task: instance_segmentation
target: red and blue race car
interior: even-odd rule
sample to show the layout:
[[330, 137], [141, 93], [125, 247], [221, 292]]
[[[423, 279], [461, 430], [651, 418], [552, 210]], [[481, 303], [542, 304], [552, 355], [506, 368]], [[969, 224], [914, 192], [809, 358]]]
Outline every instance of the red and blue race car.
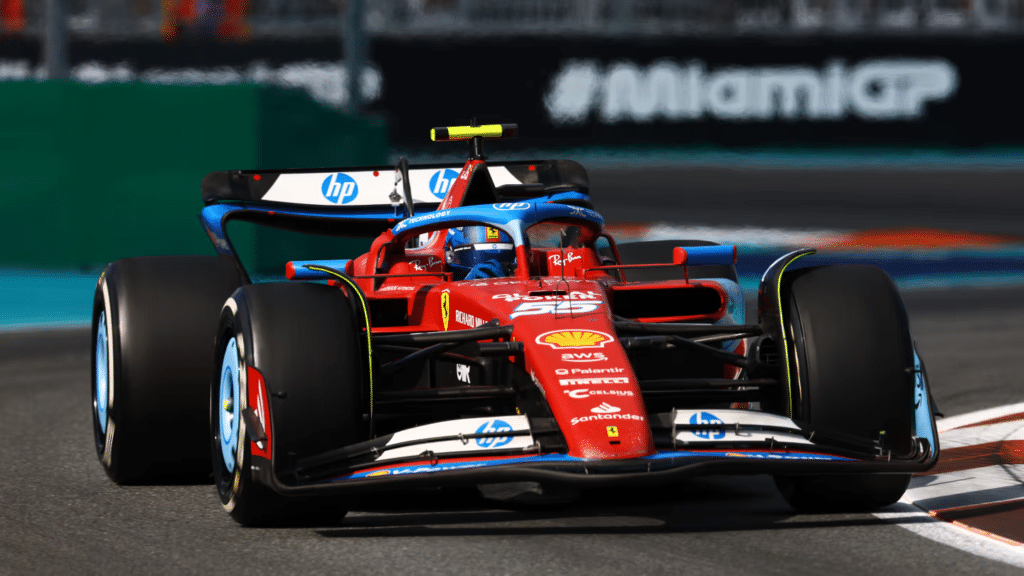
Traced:
[[[890, 278], [876, 267], [845, 265], [798, 267], [814, 250], [799, 250], [781, 257], [765, 271], [751, 315], [735, 273], [736, 248], [698, 241], [615, 243], [592, 204], [585, 168], [569, 160], [490, 162], [482, 155], [482, 139], [514, 136], [515, 125], [434, 128], [432, 139], [470, 141], [470, 157], [465, 164], [271, 171], [215, 172], [203, 179], [200, 221], [219, 256], [140, 257], [108, 264], [96, 286], [93, 321], [94, 363], [92, 390], [95, 446], [106, 473], [118, 484], [213, 479], [223, 507], [242, 525], [276, 524], [345, 511], [366, 494], [430, 487], [526, 482], [555, 487], [671, 484], [697, 474], [772, 474], [787, 501], [799, 510], [870, 509], [898, 501], [913, 473], [928, 470], [938, 459], [937, 436], [925, 371], [912, 341], [901, 297]], [[246, 268], [226, 230], [232, 221], [329, 237], [366, 238], [369, 250], [343, 258], [282, 261], [286, 281], [273, 282]]]

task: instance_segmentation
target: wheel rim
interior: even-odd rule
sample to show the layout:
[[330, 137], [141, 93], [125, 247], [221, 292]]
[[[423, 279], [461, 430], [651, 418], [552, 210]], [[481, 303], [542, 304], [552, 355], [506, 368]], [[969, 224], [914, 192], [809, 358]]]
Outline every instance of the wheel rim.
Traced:
[[234, 471], [238, 444], [240, 407], [239, 394], [239, 365], [236, 340], [231, 337], [225, 347], [220, 374], [221, 374], [218, 403], [220, 445], [223, 462], [229, 473]]
[[99, 316], [97, 334], [95, 346], [95, 407], [98, 424], [102, 434], [106, 434], [107, 422], [107, 414], [109, 394], [109, 379], [107, 325], [105, 311], [101, 311]]

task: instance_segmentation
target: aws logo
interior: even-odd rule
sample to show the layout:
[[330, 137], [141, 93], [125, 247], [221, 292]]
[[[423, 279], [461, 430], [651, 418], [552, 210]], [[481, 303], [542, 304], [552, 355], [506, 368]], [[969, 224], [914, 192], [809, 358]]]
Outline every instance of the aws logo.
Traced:
[[576, 353], [562, 353], [562, 360], [568, 362], [591, 362], [606, 361], [608, 358], [603, 352], [580, 352]]

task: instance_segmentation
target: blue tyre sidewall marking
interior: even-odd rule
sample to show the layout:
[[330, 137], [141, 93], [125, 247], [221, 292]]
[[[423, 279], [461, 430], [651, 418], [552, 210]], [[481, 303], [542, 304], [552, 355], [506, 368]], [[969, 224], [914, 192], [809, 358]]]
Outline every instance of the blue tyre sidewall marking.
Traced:
[[219, 434], [223, 461], [229, 473], [234, 473], [238, 444], [240, 412], [241, 408], [239, 394], [240, 387], [239, 380], [239, 366], [237, 344], [234, 338], [230, 338], [226, 344], [222, 360], [220, 390], [218, 403], [219, 425]]
[[107, 426], [107, 415], [109, 391], [108, 339], [107, 335], [108, 331], [106, 314], [104, 309], [100, 314], [98, 321], [97, 338], [95, 345], [95, 383], [96, 413], [101, 433], [106, 434]]

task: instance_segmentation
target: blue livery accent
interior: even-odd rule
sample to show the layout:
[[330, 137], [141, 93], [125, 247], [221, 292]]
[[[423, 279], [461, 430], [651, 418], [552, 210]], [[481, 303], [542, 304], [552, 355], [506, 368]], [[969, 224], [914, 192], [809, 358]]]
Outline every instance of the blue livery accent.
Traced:
[[241, 412], [238, 351], [236, 340], [232, 337], [226, 345], [222, 361], [221, 374], [218, 402], [218, 422], [221, 447], [221, 455], [228, 472], [234, 471], [239, 439], [240, 416]]
[[451, 169], [442, 169], [434, 173], [429, 180], [429, 187], [430, 191], [436, 198], [440, 199], [444, 198], [459, 175], [458, 171]]
[[[447, 462], [442, 461], [435, 464], [396, 465], [380, 469], [355, 473], [333, 479], [333, 481], [343, 481], [364, 478], [442, 472], [476, 468], [554, 462], [583, 463], [589, 460], [569, 456], [564, 454], [544, 454], [530, 456], [485, 458]], [[798, 461], [843, 461], [856, 462], [856, 459], [824, 454], [743, 449], [731, 451], [727, 450], [700, 451], [696, 450], [677, 450], [663, 451], [637, 460], [660, 460], [680, 458], [693, 459], [712, 459], [731, 458], [765, 460]]]
[[105, 310], [101, 310], [97, 324], [97, 338], [95, 348], [96, 359], [95, 368], [96, 403], [97, 419], [102, 433], [106, 434], [107, 424], [107, 415], [109, 387], [108, 342], [107, 338], [108, 326]]
[[530, 201], [531, 209], [520, 209], [514, 210], [500, 209], [495, 204], [467, 206], [436, 211], [404, 220], [396, 225], [392, 230], [395, 235], [411, 236], [439, 228], [448, 228], [481, 223], [501, 230], [510, 235], [517, 246], [525, 244], [525, 230], [538, 222], [554, 219], [574, 220], [598, 230], [603, 229], [604, 219], [596, 212], [586, 208], [556, 203]]
[[735, 246], [731, 245], [716, 245], [714, 246], [689, 246], [683, 248], [687, 255], [686, 266], [713, 265], [730, 265], [734, 263]]
[[915, 411], [914, 415], [915, 429], [915, 435], [920, 438], [926, 438], [933, 451], [938, 445], [932, 424], [933, 420], [931, 412], [931, 407], [927, 384], [921, 361], [915, 347], [914, 354], [915, 386]]
[[225, 204], [210, 204], [200, 211], [200, 221], [214, 245], [218, 255], [234, 255], [224, 229], [225, 223], [232, 218], [233, 213], [247, 212], [270, 213], [283, 216], [296, 216], [356, 222], [379, 221], [385, 223], [396, 221], [392, 206], [349, 207], [343, 210], [332, 207], [292, 207], [284, 205], [254, 204]]
[[339, 259], [337, 260], [318, 260], [296, 261], [289, 262], [293, 267], [294, 273], [293, 280], [322, 280], [334, 278], [334, 276], [328, 273], [316, 270], [311, 270], [305, 267], [307, 265], [318, 265], [330, 268], [344, 272], [346, 266], [351, 259]]
[[[199, 219], [219, 255], [235, 256], [227, 238], [224, 228], [225, 223], [233, 217], [232, 212], [249, 212], [272, 213], [283, 216], [297, 216], [355, 222], [378, 221], [384, 223], [390, 223], [396, 220], [394, 209], [391, 205], [319, 207], [293, 205], [278, 203], [224, 203], [206, 205], [200, 213]], [[603, 228], [603, 220], [596, 212], [584, 208], [548, 203], [567, 201], [587, 201], [588, 195], [571, 191], [558, 193], [524, 202], [519, 202], [511, 204], [527, 204], [531, 207], [538, 203], [543, 206], [559, 206], [570, 213], [567, 217], [573, 217], [573, 213], [579, 211], [586, 215], [585, 219]], [[502, 210], [489, 205], [485, 205], [492, 215]], [[427, 212], [415, 218], [432, 217], [439, 212]], [[524, 210], [506, 211], [515, 215], [533, 209]], [[399, 223], [397, 232], [410, 225]], [[456, 210], [461, 210], [474, 207], [463, 207]], [[448, 209], [440, 212], [448, 213]]]
[[335, 204], [339, 203], [346, 204], [356, 199], [358, 195], [358, 185], [352, 177], [344, 173], [337, 173], [329, 176], [323, 181], [321, 188], [322, 193], [325, 198]]
[[824, 454], [796, 452], [784, 452], [764, 450], [755, 450], [744, 449], [740, 450], [690, 451], [669, 451], [661, 452], [641, 459], [658, 460], [676, 458], [744, 458], [766, 460], [795, 460], [844, 461], [857, 462], [857, 459]]
[[409, 465], [398, 465], [394, 467], [373, 471], [359, 472], [334, 479], [336, 481], [340, 481], [378, 476], [394, 476], [411, 474], [428, 473], [513, 464], [527, 464], [545, 462], [580, 462], [584, 460], [561, 454], [547, 454], [507, 458], [497, 458], [473, 460], [450, 462], [440, 462], [434, 465], [425, 464]]
[[[746, 305], [744, 293], [740, 285], [736, 282], [726, 278], [715, 278], [710, 280], [714, 280], [726, 293], [727, 297], [727, 306], [726, 313], [714, 323], [717, 325], [746, 324]], [[736, 350], [741, 340], [737, 339], [724, 342], [722, 344], [724, 350], [732, 352]]]

